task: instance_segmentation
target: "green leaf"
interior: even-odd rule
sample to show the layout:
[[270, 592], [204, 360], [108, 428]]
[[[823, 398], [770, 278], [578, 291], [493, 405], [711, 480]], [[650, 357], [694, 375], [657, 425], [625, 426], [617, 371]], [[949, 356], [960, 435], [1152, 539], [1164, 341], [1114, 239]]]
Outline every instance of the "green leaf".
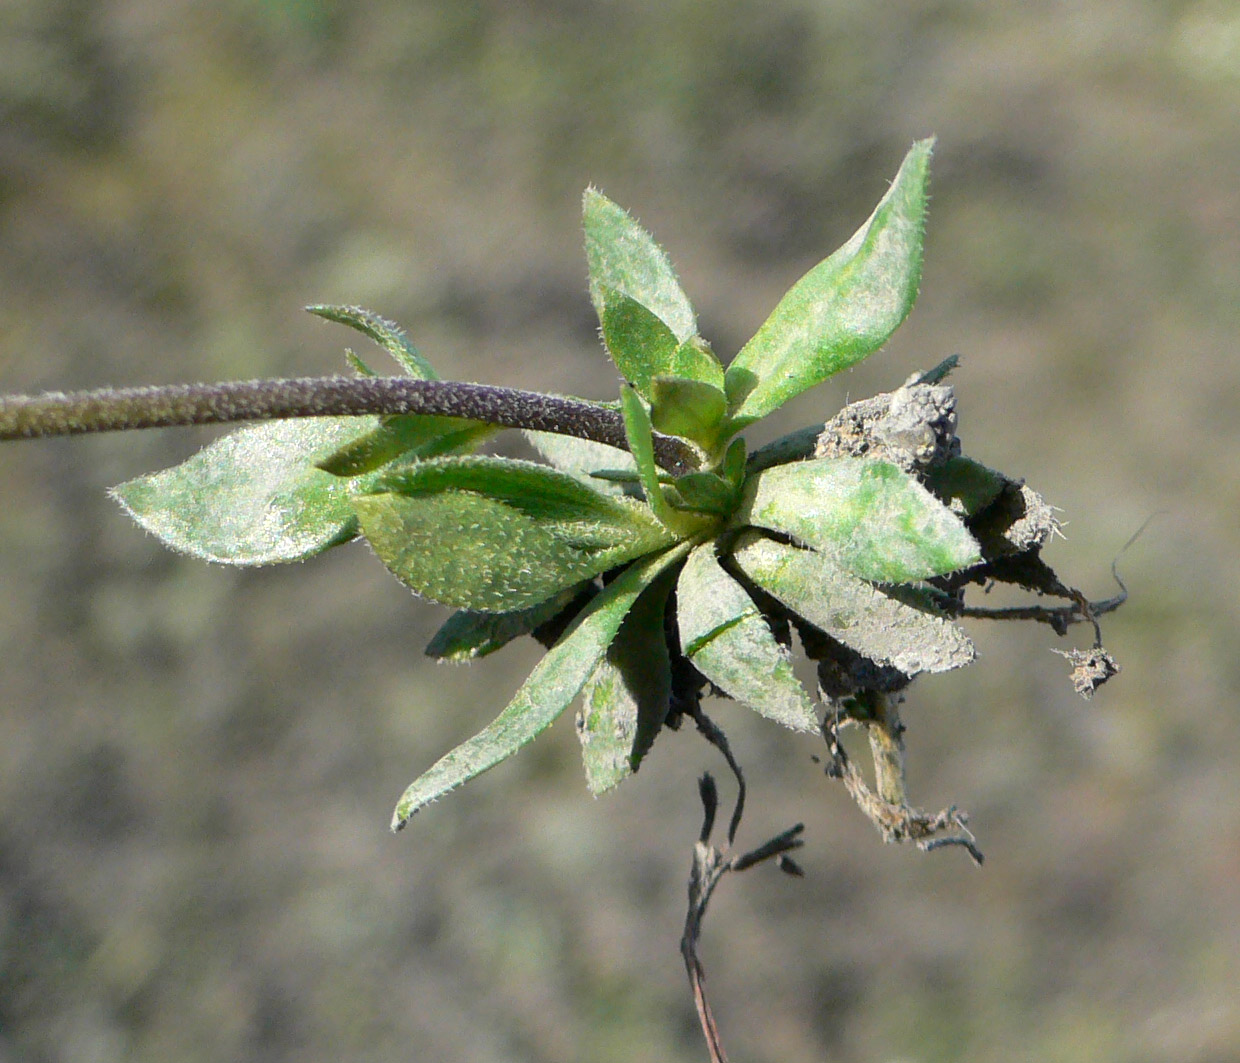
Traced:
[[681, 436], [695, 442], [710, 454], [718, 449], [722, 435], [727, 403], [723, 391], [715, 385], [692, 379], [660, 375], [652, 379], [649, 394], [651, 405], [651, 421], [654, 428], [663, 433]]
[[686, 538], [705, 528], [705, 522], [688, 513], [678, 512], [668, 502], [661, 487], [659, 470], [655, 462], [649, 415], [633, 387], [626, 385], [621, 388], [621, 403], [628, 443], [647, 502], [660, 522], [678, 538]]
[[396, 415], [382, 418], [374, 430], [347, 444], [325, 459], [317, 463], [319, 468], [338, 476], [354, 476], [374, 471], [399, 458], [409, 460], [470, 451], [479, 443], [498, 431], [496, 426], [466, 419], [431, 415]]
[[596, 796], [612, 788], [637, 769], [653, 743], [668, 712], [671, 695], [671, 666], [664, 626], [665, 609], [673, 583], [670, 570], [665, 570], [638, 598], [604, 657], [598, 662], [583, 691], [582, 704], [577, 716], [577, 728], [589, 790]]
[[722, 518], [731, 515], [736, 505], [737, 491], [732, 484], [713, 473], [699, 472], [683, 475], [674, 481], [675, 492], [669, 500], [675, 508], [713, 514]]
[[244, 428], [219, 439], [177, 466], [133, 479], [112, 489], [112, 495], [136, 521], [170, 547], [202, 559], [236, 565], [258, 565], [301, 560], [354, 537], [358, 533], [351, 496], [358, 488], [357, 482], [331, 475], [315, 467], [315, 462], [371, 431], [378, 421], [372, 416], [275, 421]]
[[806, 460], [814, 455], [818, 440], [824, 429], [824, 425], [810, 425], [794, 431], [760, 447], [748, 456], [746, 471], [751, 475], [773, 466]]
[[529, 634], [570, 606], [589, 583], [572, 586], [531, 607], [504, 613], [489, 613], [466, 610], [457, 611], [440, 627], [424, 651], [429, 657], [456, 662], [471, 660], [493, 653], [514, 639]]
[[868, 356], [882, 346], [911, 310], [920, 281], [929, 163], [933, 140], [923, 140], [913, 145], [891, 187], [869, 219], [846, 244], [800, 279], [727, 368], [726, 389], [732, 410], [733, 432], [771, 413], [794, 396]]
[[970, 664], [975, 655], [971, 641], [956, 625], [911, 601], [903, 601], [844, 571], [830, 556], [771, 540], [751, 531], [738, 538], [733, 555], [742, 572], [799, 616], [832, 637], [880, 664], [890, 664], [906, 675], [944, 671]]
[[668, 372], [680, 344], [670, 328], [652, 311], [628, 295], [610, 288], [602, 288], [602, 307], [600, 320], [603, 339], [609, 354], [621, 375], [649, 400], [651, 378], [657, 374]]
[[743, 484], [746, 473], [747, 465], [747, 447], [744, 439], [737, 438], [733, 440], [729, 445], [720, 466], [719, 473], [724, 479], [738, 488]]
[[725, 372], [721, 363], [708, 342], [700, 336], [694, 335], [683, 341], [677, 350], [666, 375], [694, 380], [710, 385], [722, 392], [724, 388]]
[[777, 642], [750, 595], [720, 566], [713, 541], [696, 547], [681, 571], [677, 587], [677, 619], [682, 650], [703, 675], [728, 695], [769, 718], [796, 730], [816, 732], [819, 726], [813, 703], [794, 673], [790, 653]]
[[399, 829], [422, 807], [517, 752], [553, 722], [576, 697], [617, 634], [623, 620], [643, 590], [688, 552], [688, 544], [683, 544], [630, 566], [587, 606], [530, 674], [514, 698], [492, 724], [439, 760], [404, 792], [393, 815], [393, 829]]
[[889, 462], [870, 459], [822, 458], [771, 467], [750, 478], [734, 523], [754, 525], [782, 532], [813, 548], [830, 554], [842, 568], [867, 579], [895, 584], [958, 571], [982, 559], [978, 544], [955, 515], [912, 477]]
[[684, 378], [712, 386], [722, 397], [724, 369], [706, 342], [695, 335], [681, 343], [667, 324], [648, 308], [629, 295], [605, 287], [602, 291], [603, 307], [601, 318], [602, 334], [609, 354], [624, 378], [649, 402], [654, 401], [653, 380], [660, 376]]
[[509, 612], [535, 605], [571, 585], [670, 544], [673, 538], [644, 505], [598, 493], [571, 476], [531, 462], [482, 456], [435, 458], [379, 478], [370, 493], [357, 496], [354, 503], [363, 532], [380, 558], [400, 580], [425, 597], [460, 608], [489, 612]]
[[309, 312], [322, 318], [351, 327], [364, 334], [387, 350], [408, 376], [418, 379], [435, 380], [440, 378], [427, 360], [420, 354], [407, 335], [398, 325], [369, 310], [354, 306], [318, 304], [305, 307]]
[[583, 222], [591, 295], [601, 323], [605, 317], [604, 291], [610, 289], [630, 298], [653, 313], [672, 331], [679, 344], [697, 334], [696, 320], [691, 304], [681, 288], [667, 256], [648, 233], [622, 209], [592, 187], [583, 196]]
[[526, 430], [523, 434], [543, 458], [555, 467], [605, 493], [616, 495], [624, 494], [623, 483], [609, 483], [595, 477], [598, 472], [607, 471], [619, 474], [630, 474], [629, 479], [637, 483], [636, 465], [630, 452], [605, 444], [559, 434]]
[[[350, 442], [318, 463], [320, 468], [337, 476], [354, 476], [373, 471], [400, 457], [429, 457], [471, 450], [477, 443], [498, 431], [496, 427], [465, 419], [435, 416], [395, 415], [382, 417], [370, 432]], [[374, 312], [355, 306], [313, 305], [305, 308], [317, 316], [358, 330], [386, 349], [409, 377], [437, 381], [438, 374], [416, 349], [402, 328]], [[350, 364], [365, 376], [376, 376], [374, 372], [349, 350]]]

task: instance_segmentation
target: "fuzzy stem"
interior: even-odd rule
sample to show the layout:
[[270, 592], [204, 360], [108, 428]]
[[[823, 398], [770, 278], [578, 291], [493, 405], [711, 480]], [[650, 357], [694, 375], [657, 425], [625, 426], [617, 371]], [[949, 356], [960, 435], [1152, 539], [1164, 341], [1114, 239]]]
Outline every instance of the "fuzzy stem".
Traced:
[[[0, 397], [0, 441], [119, 430], [325, 416], [424, 414], [460, 417], [508, 428], [523, 428], [573, 436], [628, 449], [623, 420], [619, 410], [582, 400], [467, 382], [430, 381], [399, 377], [321, 377], [230, 382], [206, 385], [178, 385]], [[656, 461], [674, 475], [696, 469], [698, 460], [691, 447], [675, 437], [654, 433]]]

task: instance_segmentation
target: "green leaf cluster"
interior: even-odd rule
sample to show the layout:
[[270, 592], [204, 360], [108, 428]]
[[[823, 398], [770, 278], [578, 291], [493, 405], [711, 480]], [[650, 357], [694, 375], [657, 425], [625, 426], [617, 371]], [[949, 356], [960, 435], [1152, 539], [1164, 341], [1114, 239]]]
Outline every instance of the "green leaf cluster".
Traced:
[[[542, 640], [547, 652], [495, 722], [432, 765], [400, 798], [393, 824], [399, 828], [422, 806], [514, 753], [580, 698], [577, 726], [590, 790], [602, 793], [636, 770], [661, 730], [711, 688], [792, 729], [818, 730], [816, 701], [793, 674], [790, 632], [794, 626], [806, 644], [826, 642], [907, 676], [958, 667], [973, 657], [970, 642], [918, 588], [979, 563], [982, 552], [965, 523], [960, 497], [979, 504], [989, 485], [971, 466], [956, 466], [937, 494], [892, 462], [864, 457], [808, 458], [801, 436], [749, 457], [739, 432], [800, 393], [879, 349], [910, 311], [919, 285], [931, 141], [910, 150], [885, 197], [851, 239], [797, 282], [726, 368], [697, 329], [697, 318], [666, 254], [633, 218], [596, 189], [584, 193], [583, 218], [590, 290], [606, 350], [623, 379], [619, 405], [628, 451], [564, 435], [528, 434], [543, 463], [474, 453], [495, 427], [458, 418], [408, 415], [285, 422], [237, 431], [172, 469], [123, 484], [114, 493], [136, 519], [174, 548], [233, 565], [295, 561], [361, 535], [395, 576], [420, 595], [457, 609], [432, 640], [427, 652], [446, 662], [481, 657], [526, 634]], [[356, 307], [315, 306], [311, 312], [358, 330], [389, 352], [404, 375], [433, 381], [435, 372], [397, 325]], [[685, 439], [699, 459], [697, 470], [673, 477], [655, 464], [654, 432]], [[374, 372], [350, 353], [355, 372]]]

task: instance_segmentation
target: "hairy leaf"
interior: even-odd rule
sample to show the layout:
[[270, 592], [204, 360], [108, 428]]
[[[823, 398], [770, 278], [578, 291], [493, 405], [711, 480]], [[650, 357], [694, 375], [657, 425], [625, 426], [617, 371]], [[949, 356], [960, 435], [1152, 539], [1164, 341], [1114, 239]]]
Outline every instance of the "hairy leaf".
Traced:
[[706, 342], [694, 336], [681, 343], [670, 328], [653, 311], [625, 293], [604, 287], [603, 292], [602, 334], [608, 351], [621, 374], [649, 403], [654, 401], [654, 379], [661, 376], [692, 380], [716, 389], [724, 406], [727, 400], [723, 398], [724, 369]]
[[374, 493], [359, 495], [354, 502], [364, 535], [390, 570], [415, 591], [441, 603], [483, 612], [509, 612], [535, 605], [560, 591], [611, 568], [669, 545], [673, 538], [644, 505], [599, 494], [571, 476], [532, 462], [478, 456], [432, 459], [382, 477], [373, 486]]
[[[496, 431], [496, 427], [465, 419], [435, 416], [392, 415], [381, 417], [372, 429], [319, 461], [319, 467], [337, 476], [356, 476], [375, 470], [399, 457], [427, 457], [467, 451]], [[417, 379], [436, 380], [440, 377], [430, 364], [416, 349], [405, 332], [396, 324], [371, 311], [355, 306], [313, 305], [305, 308], [317, 316], [358, 330], [388, 351], [407, 376]], [[351, 364], [364, 375], [374, 377], [375, 373], [352, 352], [348, 352]]]
[[747, 464], [747, 447], [744, 439], [734, 439], [728, 446], [718, 472], [725, 480], [739, 488], [743, 482], [746, 474]]
[[674, 494], [670, 503], [675, 507], [727, 517], [735, 507], [737, 492], [733, 484], [714, 473], [697, 472], [686, 474], [676, 479], [673, 484], [678, 500]]
[[734, 523], [754, 525], [782, 532], [813, 548], [830, 554], [844, 569], [867, 579], [894, 584], [957, 571], [980, 560], [979, 546], [957, 517], [913, 478], [893, 464], [878, 459], [822, 458], [774, 466], [750, 478]]
[[669, 326], [651, 310], [627, 294], [608, 288], [602, 288], [601, 332], [608, 352], [621, 375], [649, 400], [651, 379], [657, 374], [668, 372], [680, 344]]
[[692, 513], [678, 511], [669, 504], [662, 490], [660, 472], [655, 462], [649, 416], [634, 388], [624, 385], [621, 392], [621, 403], [628, 443], [636, 465], [639, 479], [648, 504], [661, 523], [679, 538], [685, 538], [701, 530], [705, 525], [705, 520]]
[[608, 482], [594, 475], [601, 471], [630, 474], [631, 482], [637, 482], [635, 462], [628, 451], [597, 442], [559, 434], [526, 430], [523, 434], [545, 460], [558, 469], [571, 475], [605, 494], [619, 495], [624, 493], [622, 482]]
[[652, 426], [659, 431], [690, 439], [709, 453], [714, 453], [718, 448], [722, 434], [726, 409], [726, 399], [722, 390], [716, 385], [698, 380], [673, 376], [657, 376], [652, 380], [650, 390]]
[[846, 244], [800, 279], [727, 368], [726, 388], [732, 411], [733, 432], [772, 412], [794, 396], [868, 356], [882, 346], [911, 310], [920, 282], [924, 220], [932, 139], [914, 144], [890, 188], [868, 220]]
[[819, 727], [812, 700], [794, 674], [790, 654], [778, 643], [751, 597], [719, 564], [714, 543], [709, 542], [694, 548], [680, 574], [677, 586], [677, 619], [682, 650], [696, 668], [723, 692], [769, 718], [796, 730], [815, 732]]
[[799, 616], [832, 637], [878, 663], [889, 664], [909, 676], [922, 672], [945, 671], [971, 663], [975, 655], [972, 643], [959, 627], [926, 608], [919, 608], [915, 598], [905, 602], [844, 571], [830, 556], [778, 542], [750, 531], [738, 538], [733, 556], [744, 574]]
[[650, 311], [664, 323], [680, 344], [697, 334], [697, 326], [693, 309], [677, 279], [667, 256], [648, 233], [621, 208], [595, 189], [587, 189], [583, 198], [583, 222], [591, 295], [601, 323], [605, 317], [605, 290], [610, 289], [627, 296]]
[[418, 351], [402, 328], [396, 324], [371, 311], [355, 306], [317, 304], [306, 307], [309, 312], [320, 317], [358, 330], [383, 347], [401, 367], [405, 374], [416, 379], [437, 380], [439, 376], [431, 365]]
[[630, 566], [587, 606], [530, 674], [514, 698], [492, 724], [439, 760], [404, 792], [394, 812], [392, 827], [397, 830], [422, 807], [518, 751], [554, 721], [574, 700], [617, 634], [623, 620], [643, 590], [688, 552], [688, 544], [683, 544]]
[[671, 694], [671, 665], [664, 628], [664, 613], [673, 582], [666, 570], [640, 595], [603, 658], [597, 664], [585, 686], [577, 719], [577, 733], [581, 744], [587, 783], [592, 794], [598, 795], [612, 788], [635, 771], [655, 740], [668, 711]]
[[110, 492], [137, 522], [172, 548], [205, 560], [238, 565], [258, 565], [301, 560], [354, 537], [358, 532], [351, 497], [359, 482], [334, 476], [315, 467], [315, 462], [370, 432], [377, 423], [374, 417], [342, 417], [270, 422], [243, 428], [219, 439], [179, 465], [120, 484]]
[[587, 584], [579, 584], [568, 588], [533, 606], [511, 612], [491, 613], [461, 610], [449, 617], [432, 638], [425, 651], [426, 655], [440, 660], [465, 661], [488, 655], [515, 639], [533, 632], [569, 606]]
[[954, 510], [970, 517], [980, 512], [996, 500], [1010, 481], [1001, 474], [972, 459], [962, 456], [955, 456], [927, 471], [926, 478], [927, 487]]
[[479, 443], [499, 430], [494, 426], [468, 419], [428, 415], [394, 415], [382, 417], [374, 430], [347, 444], [325, 459], [317, 463], [319, 468], [338, 476], [355, 476], [376, 470], [397, 459], [426, 458], [470, 451]]

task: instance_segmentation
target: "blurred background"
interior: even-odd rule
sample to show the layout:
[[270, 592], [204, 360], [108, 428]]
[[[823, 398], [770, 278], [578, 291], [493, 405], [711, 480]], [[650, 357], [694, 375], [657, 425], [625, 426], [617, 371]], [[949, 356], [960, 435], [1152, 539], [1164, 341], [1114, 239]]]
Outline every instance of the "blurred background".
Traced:
[[[706, 924], [703, 955], [723, 1039], [737, 1061], [1228, 1061], [1240, 1055], [1240, 780], [1236, 446], [1240, 443], [1240, 10], [1226, 0], [865, 4], [851, 0], [463, 0], [218, 0], [4, 0], [0, 5], [0, 391], [335, 373], [357, 336], [301, 312], [306, 302], [360, 302], [402, 322], [444, 376], [611, 399], [618, 382], [596, 339], [581, 250], [578, 195], [591, 182], [632, 211], [670, 251], [717, 352], [730, 358], [794, 280], [863, 222], [914, 138], [938, 134], [923, 290], [916, 312], [881, 355], [791, 403], [755, 440], [812, 423], [953, 353], [966, 452], [1040, 489], [1068, 523], [1047, 560], [1094, 598], [1112, 594], [1109, 564], [1148, 516], [1159, 514], [1119, 562], [1133, 598], [1104, 628], [1124, 673], [1085, 704], [1050, 647], [1088, 646], [1090, 632], [971, 625], [982, 659], [964, 672], [918, 682], [906, 707], [913, 799], [968, 810], [988, 863], [888, 846], [810, 759], [816, 745], [723, 703], [713, 708], [750, 776], [744, 846], [804, 820], [803, 881], [763, 868], [724, 882]], [[432, 665], [421, 650], [447, 611], [414, 599], [358, 544], [291, 568], [229, 571], [171, 555], [122, 516], [106, 487], [182, 459], [218, 433], [183, 430], [4, 446], [0, 465], [0, 1060], [696, 1061], [705, 1058], [678, 951], [690, 854], [701, 816], [694, 779], [720, 762], [690, 731], [664, 736], [638, 777], [597, 802], [585, 793], [571, 721], [390, 836], [389, 809], [413, 775], [493, 718], [538, 656], [530, 643], [468, 668]]]

